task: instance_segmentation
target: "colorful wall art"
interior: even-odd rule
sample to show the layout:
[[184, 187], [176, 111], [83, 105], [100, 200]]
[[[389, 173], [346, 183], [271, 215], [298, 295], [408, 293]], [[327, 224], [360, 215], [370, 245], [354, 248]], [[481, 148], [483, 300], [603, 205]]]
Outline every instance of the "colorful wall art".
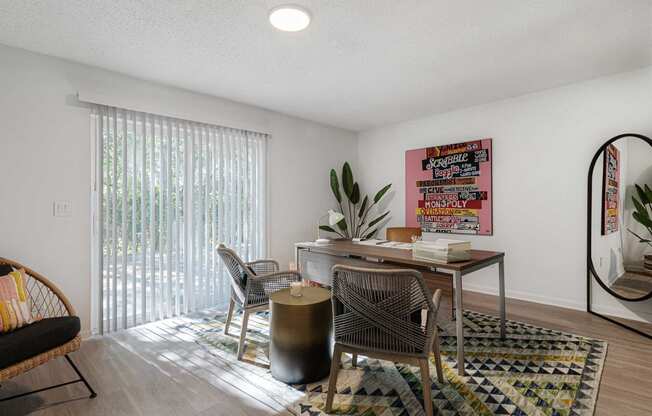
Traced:
[[406, 180], [406, 227], [421, 227], [423, 232], [483, 235], [493, 235], [492, 214], [492, 140], [488, 138], [468, 142], [410, 150], [405, 154]]
[[603, 181], [602, 228], [602, 235], [606, 235], [619, 231], [619, 197], [620, 191], [619, 187], [620, 183], [620, 152], [615, 146], [610, 144], [605, 150], [603, 155], [604, 165], [603, 170], [604, 174]]

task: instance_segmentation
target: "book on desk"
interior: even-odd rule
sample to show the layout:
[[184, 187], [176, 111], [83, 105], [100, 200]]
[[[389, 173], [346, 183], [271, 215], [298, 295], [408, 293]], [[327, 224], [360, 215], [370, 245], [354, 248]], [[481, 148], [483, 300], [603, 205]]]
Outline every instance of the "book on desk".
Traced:
[[443, 264], [465, 261], [471, 260], [471, 243], [467, 241], [444, 239], [438, 239], [434, 241], [418, 241], [414, 243], [412, 252], [413, 257], [432, 261], [436, 263]]

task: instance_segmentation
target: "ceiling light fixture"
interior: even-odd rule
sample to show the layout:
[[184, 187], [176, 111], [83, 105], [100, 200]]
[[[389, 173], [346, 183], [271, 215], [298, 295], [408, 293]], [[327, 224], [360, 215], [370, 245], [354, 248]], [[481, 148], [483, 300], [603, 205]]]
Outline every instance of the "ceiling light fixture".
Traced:
[[310, 13], [304, 8], [294, 5], [281, 5], [272, 9], [269, 14], [269, 21], [274, 27], [282, 31], [295, 32], [303, 30], [310, 24], [311, 18]]

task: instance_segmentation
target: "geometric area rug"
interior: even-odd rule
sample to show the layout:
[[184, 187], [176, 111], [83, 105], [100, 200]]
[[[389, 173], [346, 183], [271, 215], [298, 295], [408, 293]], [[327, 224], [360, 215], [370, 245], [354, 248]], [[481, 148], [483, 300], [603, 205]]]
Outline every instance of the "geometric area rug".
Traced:
[[[607, 348], [606, 342], [507, 320], [505, 341], [499, 338], [499, 318], [466, 310], [464, 314], [465, 340], [465, 377], [457, 376], [456, 341], [454, 322], [440, 329], [442, 361], [445, 383], [437, 382], [433, 356], [430, 360], [433, 406], [435, 415], [519, 415], [584, 416], [593, 415]], [[229, 336], [223, 334], [225, 316], [219, 315], [214, 318], [184, 324], [185, 328], [195, 334], [198, 343], [210, 353], [229, 361], [232, 367], [245, 366], [252, 376], [247, 378], [253, 388], [273, 397], [294, 414], [300, 416], [322, 416], [329, 379], [305, 385], [289, 386], [272, 378], [269, 370], [268, 351], [268, 312], [261, 312], [250, 318], [244, 361], [236, 361], [236, 354], [241, 315], [234, 316]], [[357, 368], [350, 366], [350, 357], [343, 355], [343, 368], [339, 374], [333, 408], [333, 414], [376, 416], [398, 416], [423, 415], [423, 388], [418, 367], [359, 356]]]

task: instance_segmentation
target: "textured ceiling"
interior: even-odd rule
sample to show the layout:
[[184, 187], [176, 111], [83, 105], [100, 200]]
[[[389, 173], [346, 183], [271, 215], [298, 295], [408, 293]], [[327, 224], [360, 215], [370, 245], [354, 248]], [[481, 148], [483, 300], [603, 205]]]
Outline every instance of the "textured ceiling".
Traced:
[[291, 0], [310, 9], [314, 21], [305, 32], [291, 33], [276, 31], [267, 23], [267, 10], [285, 1], [243, 0], [84, 0], [46, 1], [0, 0], [0, 43], [73, 60], [142, 78], [222, 97], [353, 130], [360, 130], [437, 112], [473, 105], [652, 64], [652, 1], [641, 0]]

